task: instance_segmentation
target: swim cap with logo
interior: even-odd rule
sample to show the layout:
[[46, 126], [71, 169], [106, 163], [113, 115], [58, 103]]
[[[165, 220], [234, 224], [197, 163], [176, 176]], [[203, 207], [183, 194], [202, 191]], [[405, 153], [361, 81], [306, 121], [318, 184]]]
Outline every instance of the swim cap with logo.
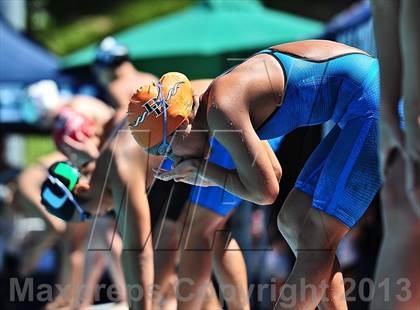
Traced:
[[[149, 149], [158, 146], [162, 143], [166, 144], [166, 140], [168, 136], [175, 132], [182, 123], [190, 114], [193, 104], [193, 90], [190, 82], [184, 74], [176, 72], [171, 72], [162, 76], [157, 84], [153, 83], [145, 86], [141, 86], [131, 98], [128, 108], [128, 116], [129, 126], [133, 136], [139, 145], [146, 149]], [[157, 153], [163, 155], [161, 151]]]

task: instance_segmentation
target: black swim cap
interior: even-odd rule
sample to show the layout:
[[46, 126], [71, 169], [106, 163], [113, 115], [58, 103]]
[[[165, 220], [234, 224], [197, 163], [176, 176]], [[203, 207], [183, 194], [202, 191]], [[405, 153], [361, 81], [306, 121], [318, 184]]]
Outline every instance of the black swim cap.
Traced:
[[124, 62], [129, 60], [128, 50], [126, 46], [121, 44], [116, 41], [114, 37], [107, 37], [102, 40], [98, 47], [95, 60], [95, 64], [100, 66], [109, 67], [116, 67]]

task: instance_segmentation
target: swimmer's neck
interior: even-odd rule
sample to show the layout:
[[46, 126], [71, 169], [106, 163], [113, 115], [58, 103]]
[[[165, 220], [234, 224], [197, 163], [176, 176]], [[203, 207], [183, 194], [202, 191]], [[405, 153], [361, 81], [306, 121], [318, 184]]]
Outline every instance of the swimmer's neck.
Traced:
[[194, 116], [190, 121], [192, 124], [192, 128], [196, 130], [209, 130], [209, 128], [207, 120], [207, 101], [204, 100], [200, 100], [197, 104], [198, 106]]
[[138, 72], [137, 70], [131, 62], [127, 61], [125, 61], [119, 66], [115, 69], [115, 75], [117, 79], [120, 78], [137, 74]]

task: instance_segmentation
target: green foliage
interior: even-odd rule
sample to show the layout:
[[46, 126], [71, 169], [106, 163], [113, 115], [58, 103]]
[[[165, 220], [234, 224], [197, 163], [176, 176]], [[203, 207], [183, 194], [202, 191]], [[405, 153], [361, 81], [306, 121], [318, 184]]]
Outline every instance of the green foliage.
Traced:
[[32, 134], [25, 137], [26, 141], [26, 158], [25, 167], [33, 163], [40, 157], [56, 150], [54, 143], [50, 136]]
[[98, 41], [104, 37], [124, 29], [147, 21], [158, 16], [164, 15], [186, 7], [192, 4], [194, 0], [145, 0], [141, 1], [132, 1], [126, 2], [122, 1], [121, 4], [111, 9], [107, 12], [101, 12], [97, 14], [82, 15], [73, 21], [61, 25], [52, 17], [46, 27], [41, 30], [33, 29], [33, 37], [53, 52], [59, 55], [64, 55], [94, 42]]

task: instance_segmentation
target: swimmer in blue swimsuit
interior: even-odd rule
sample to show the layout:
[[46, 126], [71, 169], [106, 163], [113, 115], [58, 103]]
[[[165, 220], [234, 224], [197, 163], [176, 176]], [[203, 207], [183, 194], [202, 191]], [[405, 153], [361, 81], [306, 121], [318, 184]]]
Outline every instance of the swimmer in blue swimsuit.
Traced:
[[[276, 305], [276, 309], [290, 308], [305, 309], [312, 309], [321, 304], [330, 309], [346, 309], [343, 281], [335, 251], [340, 241], [362, 216], [381, 186], [377, 149], [377, 131], [379, 88], [377, 61], [363, 51], [335, 42], [319, 40], [310, 40], [279, 45], [262, 51], [215, 79], [199, 100], [192, 100], [186, 90], [189, 80], [181, 74], [169, 73], [161, 78], [156, 92], [173, 93], [176, 85], [178, 93], [153, 102], [162, 105], [161, 116], [144, 113], [141, 121], [131, 125], [132, 134], [138, 143], [150, 152], [160, 152], [177, 159], [176, 167], [170, 171], [158, 173], [157, 177], [163, 180], [175, 180], [190, 183], [195, 182], [197, 173], [206, 184], [213, 183], [235, 195], [258, 204], [271, 204], [279, 194], [279, 180], [273, 168], [274, 164], [259, 141], [287, 134], [297, 128], [333, 121], [336, 125], [321, 142], [306, 163], [294, 188], [286, 199], [278, 218], [279, 228], [296, 256], [296, 262]], [[228, 169], [206, 162], [204, 153], [199, 151], [196, 146], [208, 140], [209, 135], [214, 136], [229, 152], [235, 164], [236, 169]], [[135, 97], [137, 101], [129, 106], [129, 115], [140, 112], [142, 93], [138, 93]], [[190, 109], [188, 117], [182, 118], [185, 113], [176, 115], [175, 107], [183, 106]], [[144, 130], [151, 132], [153, 145], [146, 145]], [[157, 130], [157, 124], [162, 124], [164, 130]], [[294, 294], [291, 302], [290, 293]]]
[[[177, 248], [179, 244], [184, 244], [180, 249], [180, 257], [178, 265], [178, 279], [189, 278], [192, 282], [179, 287], [181, 294], [187, 296], [192, 296], [186, 303], [179, 299], [179, 306], [192, 308], [196, 309], [206, 307], [209, 300], [198, 291], [211, 280], [212, 269], [217, 277], [218, 283], [223, 287], [230, 287], [235, 298], [226, 297], [225, 301], [229, 309], [250, 309], [247, 285], [247, 273], [244, 258], [237, 242], [234, 238], [226, 241], [227, 233], [220, 233], [226, 230], [226, 224], [240, 204], [242, 200], [228, 192], [221, 187], [215, 186], [203, 187], [196, 185], [192, 187], [187, 204], [178, 207], [185, 207], [177, 222], [182, 240], [174, 240], [173, 248]], [[208, 161], [228, 169], [235, 169], [233, 161], [226, 149], [215, 139], [211, 139]], [[192, 80], [193, 92], [200, 95], [207, 89], [212, 80]], [[283, 137], [268, 140], [265, 145], [273, 150], [272, 157], [278, 149]], [[161, 168], [165, 170], [170, 170], [173, 162], [165, 159]], [[167, 206], [167, 214], [171, 213], [171, 209], [176, 205]], [[169, 224], [166, 219], [164, 225]]]
[[[203, 296], [197, 293], [201, 287], [210, 281], [212, 268], [217, 277], [219, 285], [231, 288], [234, 298], [227, 297], [225, 301], [229, 309], [249, 309], [249, 299], [247, 285], [247, 273], [244, 258], [236, 240], [231, 238], [227, 244], [226, 234], [220, 232], [226, 230], [225, 226], [242, 200], [228, 192], [223, 187], [211, 186], [207, 187], [193, 186], [190, 194], [189, 201], [186, 205], [186, 220], [181, 217], [179, 224], [183, 229], [185, 241], [185, 246], [180, 256], [178, 278], [190, 278], [192, 282], [184, 287], [180, 287], [183, 291], [183, 295], [195, 296], [188, 301], [189, 306], [198, 308], [203, 306], [202, 301]], [[235, 168], [232, 158], [226, 150], [215, 138], [210, 141], [211, 148], [208, 161], [229, 169]], [[278, 150], [283, 137], [267, 140], [274, 152]], [[171, 163], [166, 160], [162, 168], [170, 169]]]

